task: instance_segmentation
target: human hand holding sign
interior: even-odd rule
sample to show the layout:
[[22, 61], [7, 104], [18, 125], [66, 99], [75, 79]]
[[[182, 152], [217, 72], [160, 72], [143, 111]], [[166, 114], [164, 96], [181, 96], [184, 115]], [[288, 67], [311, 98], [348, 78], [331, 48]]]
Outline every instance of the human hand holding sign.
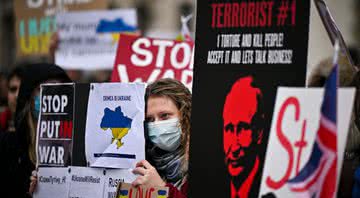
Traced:
[[37, 185], [37, 179], [38, 179], [37, 175], [37, 171], [35, 170], [34, 170], [33, 169], [32, 174], [30, 177], [30, 183], [31, 181], [29, 188], [29, 192], [31, 195], [35, 192]]
[[134, 174], [138, 174], [139, 175], [132, 184], [134, 186], [145, 185], [161, 187], [164, 187], [166, 184], [162, 179], [155, 168], [147, 161], [146, 160], [142, 160], [136, 164], [136, 168], [133, 171]]

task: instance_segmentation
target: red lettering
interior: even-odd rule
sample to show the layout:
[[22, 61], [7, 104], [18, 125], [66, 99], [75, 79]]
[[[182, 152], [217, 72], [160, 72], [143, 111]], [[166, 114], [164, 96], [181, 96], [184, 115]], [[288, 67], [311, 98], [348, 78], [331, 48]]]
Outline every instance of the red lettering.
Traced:
[[134, 197], [139, 198], [143, 198], [143, 192], [141, 187], [138, 187], [137, 189], [136, 196]]
[[291, 8], [292, 18], [291, 19], [293, 27], [295, 24], [296, 26], [296, 0], [293, 0], [293, 2], [291, 6]]
[[153, 188], [149, 188], [151, 189], [147, 189], [147, 192], [146, 195], [147, 193], [146, 198], [151, 198], [152, 194], [153, 191], [154, 193], [155, 189]]
[[129, 197], [130, 198], [132, 198], [132, 188], [130, 188]]
[[239, 10], [239, 5], [237, 4], [233, 4], [232, 7], [232, 25], [230, 26], [234, 27], [238, 27], [238, 20], [239, 12], [238, 14]]
[[224, 26], [227, 27], [231, 26], [232, 22], [231, 24], [231, 4], [229, 3], [225, 3], [225, 7], [224, 18]]
[[225, 6], [223, 5], [225, 4], [221, 3], [219, 5], [218, 3], [217, 12], [217, 26], [218, 28], [222, 28], [223, 26], [224, 25], [220, 22], [222, 21], [221, 18], [223, 15], [222, 11], [221, 9]]
[[272, 23], [272, 11], [273, 3], [275, 2], [272, 1], [268, 2], [267, 1], [267, 6], [264, 7], [267, 7], [268, 12], [267, 21], [268, 21], [267, 26], [270, 27]]
[[279, 181], [274, 181], [269, 175], [266, 179], [266, 183], [269, 187], [274, 189], [278, 189], [284, 185], [289, 178], [290, 176], [293, 165], [294, 160], [294, 156], [291, 144], [289, 140], [287, 139], [282, 130], [282, 123], [285, 112], [290, 105], [293, 105], [295, 108], [295, 121], [299, 121], [300, 111], [300, 105], [298, 99], [294, 97], [289, 97], [283, 104], [280, 109], [277, 121], [276, 122], [276, 134], [281, 144], [287, 152], [289, 157], [289, 162], [288, 166], [284, 175]]
[[253, 2], [249, 2], [248, 5], [247, 21], [248, 26], [256, 26], [255, 23], [254, 17], [255, 13], [254, 14], [255, 10], [255, 3]]
[[264, 6], [265, 8], [265, 4], [261, 4], [260, 9], [259, 16], [260, 20], [259, 18], [259, 24], [262, 28], [263, 27], [265, 26], [267, 21], [266, 20], [266, 14]]
[[307, 146], [307, 141], [305, 141], [306, 122], [306, 120], [304, 120], [303, 123], [302, 128], [301, 139], [299, 141], [295, 142], [295, 147], [299, 147], [297, 160], [296, 169], [296, 174], [300, 173], [299, 172], [299, 170], [300, 166], [299, 168], [301, 161], [301, 157], [303, 148]]
[[246, 11], [247, 7], [246, 4], [247, 6], [246, 2], [241, 2], [240, 5], [240, 10], [239, 14], [240, 12], [239, 22], [239, 26], [242, 27], [246, 26], [246, 15], [247, 15]]
[[217, 11], [216, 7], [217, 9], [217, 4], [211, 4], [212, 10], [212, 28], [215, 28], [216, 26], [216, 9]]
[[[223, 3], [215, 3], [211, 4], [211, 10], [212, 14], [211, 25], [212, 28], [217, 28], [240, 27], [256, 27], [260, 26], [262, 27], [267, 26], [271, 26], [272, 22], [272, 12], [274, 1], [257, 1], [255, 2], [245, 2]], [[291, 7], [291, 12], [295, 14], [296, 11], [294, 6]], [[292, 15], [293, 21], [295, 20], [295, 15]]]
[[60, 124], [60, 132], [59, 136], [62, 138], [72, 138], [72, 133], [73, 125], [72, 121], [61, 121]]

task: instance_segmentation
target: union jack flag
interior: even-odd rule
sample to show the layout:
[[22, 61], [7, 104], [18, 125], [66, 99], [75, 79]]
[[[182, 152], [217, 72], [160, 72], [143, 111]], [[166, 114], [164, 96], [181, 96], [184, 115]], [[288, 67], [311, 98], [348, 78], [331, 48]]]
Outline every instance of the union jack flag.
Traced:
[[336, 196], [337, 173], [337, 98], [337, 90], [338, 74], [337, 55], [338, 51], [335, 46], [334, 66], [325, 84], [325, 91], [321, 109], [320, 122], [315, 141], [309, 160], [296, 176], [287, 182], [290, 189], [298, 197], [325, 198], [332, 198]]

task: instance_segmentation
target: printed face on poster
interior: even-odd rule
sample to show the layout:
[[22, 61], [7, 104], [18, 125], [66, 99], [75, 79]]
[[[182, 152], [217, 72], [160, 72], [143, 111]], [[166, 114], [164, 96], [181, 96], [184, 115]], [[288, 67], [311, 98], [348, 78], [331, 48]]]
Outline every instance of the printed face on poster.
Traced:
[[87, 112], [85, 138], [85, 145], [86, 159], [91, 167], [127, 168], [134, 168], [136, 163], [145, 158], [145, 148], [144, 129], [143, 125], [145, 113], [145, 103], [144, 99], [145, 91], [145, 84], [141, 83], [91, 83]]
[[206, 191], [190, 187], [189, 197], [254, 197], [258, 196], [270, 128], [277, 87], [281, 85], [292, 86], [304, 86], [305, 81], [307, 54], [309, 8], [309, 1], [301, 2], [293, 0], [277, 1], [216, 1], [198, 1], [196, 43], [194, 65], [194, 78], [192, 124], [192, 130], [190, 148], [190, 173], [192, 186], [203, 185], [216, 190]]
[[105, 69], [111, 69], [114, 63], [119, 36], [120, 32], [134, 33], [138, 30], [137, 23], [136, 9], [116, 9], [118, 10], [96, 11], [86, 11], [62, 13], [56, 15], [56, 20], [57, 30], [59, 37], [59, 46], [55, 54], [55, 62], [64, 68], [69, 69], [80, 69], [84, 70]]
[[42, 55], [48, 55], [49, 51], [50, 38], [55, 31], [56, 33], [55, 13], [77, 10], [104, 9], [107, 7], [107, 2], [102, 0], [73, 1], [62, 1], [32, 0], [14, 0], [14, 8], [16, 19], [15, 28], [16, 26], [17, 56]]
[[193, 42], [182, 42], [173, 40], [155, 39], [130, 35], [121, 34], [118, 46], [117, 53], [111, 79], [112, 82], [145, 82], [150, 83], [158, 79], [165, 78], [174, 78], [180, 81], [191, 90], [192, 84], [193, 69], [192, 65], [193, 61]]
[[41, 92], [38, 101], [35, 97], [35, 103], [40, 102], [40, 110], [37, 131], [37, 162], [39, 166], [67, 166], [71, 164], [72, 152], [73, 123], [74, 119], [73, 114], [74, 107], [73, 103], [74, 97], [74, 84], [45, 84], [41, 85]]
[[[294, 178], [305, 165], [309, 159], [319, 127], [320, 119], [320, 108], [322, 103], [324, 90], [320, 88], [279, 88], [276, 101], [272, 123], [270, 136], [267, 150], [259, 197], [273, 196], [278, 197], [292, 197], [296, 191], [291, 191], [291, 184], [287, 182]], [[338, 89], [337, 127], [338, 131], [337, 145], [338, 159], [337, 165], [338, 181], [339, 181], [342, 162], [352, 110], [355, 91], [355, 89]]]

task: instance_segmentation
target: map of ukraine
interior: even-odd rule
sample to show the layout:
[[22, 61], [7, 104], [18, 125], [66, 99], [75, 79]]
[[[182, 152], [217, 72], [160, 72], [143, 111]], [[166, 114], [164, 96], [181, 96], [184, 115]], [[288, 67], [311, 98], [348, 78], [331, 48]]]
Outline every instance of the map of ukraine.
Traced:
[[127, 135], [131, 127], [132, 119], [131, 119], [127, 117], [123, 115], [125, 114], [121, 111], [121, 107], [119, 106], [113, 111], [108, 108], [105, 108], [104, 113], [104, 115], [101, 122], [100, 126], [105, 132], [109, 127], [112, 132], [113, 137], [111, 143], [113, 143], [116, 139], [117, 141], [117, 148], [120, 148], [124, 143], [120, 140], [126, 135]]

